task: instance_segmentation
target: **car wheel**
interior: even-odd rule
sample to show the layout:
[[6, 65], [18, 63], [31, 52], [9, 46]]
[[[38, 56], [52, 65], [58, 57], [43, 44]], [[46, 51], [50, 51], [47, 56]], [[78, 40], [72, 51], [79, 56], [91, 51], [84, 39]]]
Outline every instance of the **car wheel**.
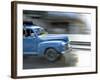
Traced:
[[45, 58], [50, 61], [52, 62], [57, 60], [60, 56], [60, 55], [55, 49], [49, 48], [51, 49], [47, 49], [45, 53]]

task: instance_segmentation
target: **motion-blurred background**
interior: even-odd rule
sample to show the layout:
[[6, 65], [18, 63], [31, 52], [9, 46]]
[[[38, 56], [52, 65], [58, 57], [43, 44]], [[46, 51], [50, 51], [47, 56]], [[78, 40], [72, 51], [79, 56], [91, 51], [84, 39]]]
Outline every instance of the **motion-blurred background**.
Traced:
[[57, 33], [55, 34], [59, 33], [74, 34], [90, 34], [90, 25], [89, 25], [91, 20], [90, 15], [89, 13], [79, 13], [65, 12], [49, 11], [36, 11], [24, 10], [23, 13], [23, 20], [29, 22], [31, 22], [32, 20], [33, 24], [43, 27], [50, 33]]

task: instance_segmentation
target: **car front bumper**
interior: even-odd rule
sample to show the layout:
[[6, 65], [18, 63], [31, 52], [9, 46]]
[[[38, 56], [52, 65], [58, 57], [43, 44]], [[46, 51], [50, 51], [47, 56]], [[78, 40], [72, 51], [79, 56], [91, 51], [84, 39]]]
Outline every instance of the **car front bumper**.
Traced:
[[71, 51], [72, 51], [72, 47], [70, 47], [66, 50], [61, 52], [63, 54], [67, 53]]

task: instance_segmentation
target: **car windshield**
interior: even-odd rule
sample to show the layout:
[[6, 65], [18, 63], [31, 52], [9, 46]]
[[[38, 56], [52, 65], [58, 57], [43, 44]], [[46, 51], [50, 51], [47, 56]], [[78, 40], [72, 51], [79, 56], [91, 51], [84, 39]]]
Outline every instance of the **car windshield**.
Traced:
[[38, 28], [36, 31], [36, 32], [39, 36], [43, 35], [47, 33], [45, 30], [46, 29], [42, 29]]

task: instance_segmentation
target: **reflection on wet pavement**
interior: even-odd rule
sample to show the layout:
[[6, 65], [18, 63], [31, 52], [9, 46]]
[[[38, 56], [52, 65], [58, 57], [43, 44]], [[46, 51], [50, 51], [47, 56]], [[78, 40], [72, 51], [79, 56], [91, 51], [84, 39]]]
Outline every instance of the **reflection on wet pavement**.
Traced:
[[63, 55], [60, 59], [54, 62], [50, 62], [44, 58], [43, 57], [33, 56], [24, 57], [23, 60], [23, 69], [28, 69], [41, 68], [51, 68], [60, 67], [64, 67], [75, 66], [78, 61], [78, 58], [76, 54], [73, 54], [73, 51], [69, 52], [71, 53], [67, 53]]

